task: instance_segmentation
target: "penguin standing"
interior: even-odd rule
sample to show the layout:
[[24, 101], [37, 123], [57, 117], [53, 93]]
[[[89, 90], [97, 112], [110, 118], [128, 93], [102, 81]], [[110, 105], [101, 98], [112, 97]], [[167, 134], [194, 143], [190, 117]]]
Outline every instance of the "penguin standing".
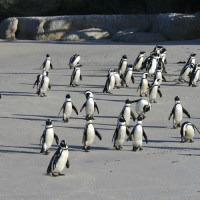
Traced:
[[140, 52], [135, 61], [134, 62], [133, 66], [134, 70], [139, 71], [141, 70], [142, 64], [144, 59], [144, 55], [145, 51], [140, 51]]
[[134, 119], [132, 120], [135, 121], [135, 116], [131, 109], [131, 104], [133, 103], [130, 99], [126, 99], [124, 106], [119, 116], [119, 120], [122, 116], [125, 120], [125, 123], [127, 127], [129, 127], [130, 119], [130, 118]]
[[181, 127], [180, 126], [180, 124], [183, 118], [183, 113], [185, 113], [188, 117], [189, 119], [190, 117], [190, 115], [187, 110], [183, 108], [180, 102], [180, 99], [177, 95], [174, 100], [175, 100], [175, 103], [173, 108], [168, 118], [169, 121], [171, 117], [173, 114], [173, 128]]
[[162, 73], [161, 67], [159, 65], [156, 70], [156, 72], [154, 76], [154, 82], [156, 79], [159, 80], [158, 83], [159, 89], [162, 82], [162, 79], [165, 83], [166, 81], [166, 80], [163, 74]]
[[128, 65], [128, 66], [124, 74], [123, 75], [122, 83], [123, 87], [125, 85], [127, 88], [128, 86], [128, 85], [131, 79], [133, 84], [134, 84], [134, 80], [133, 69], [132, 65]]
[[148, 73], [150, 76], [154, 75], [158, 64], [158, 60], [159, 58], [157, 53], [152, 53], [151, 57], [152, 55], [151, 62], [149, 62], [149, 64], [147, 68], [148, 72]]
[[53, 142], [53, 139], [55, 139], [56, 143], [59, 144], [59, 139], [57, 135], [55, 133], [53, 129], [52, 121], [49, 118], [46, 122], [46, 125], [42, 135], [40, 139], [40, 145], [42, 142], [42, 147], [40, 153], [45, 153], [43, 154], [48, 155], [49, 153], [48, 151], [51, 146]]
[[180, 135], [181, 133], [181, 141], [182, 143], [186, 142], [190, 142], [191, 143], [195, 141], [193, 141], [195, 130], [196, 129], [200, 135], [200, 132], [195, 125], [190, 122], [184, 122], [181, 126]]
[[71, 70], [72, 69], [78, 64], [79, 64], [80, 59], [80, 55], [76, 54], [75, 54], [70, 58], [69, 62], [69, 66]]
[[80, 79], [82, 82], [82, 77], [80, 67], [83, 65], [77, 64], [74, 68], [74, 69], [71, 76], [70, 86], [78, 86], [78, 83]]
[[162, 94], [159, 88], [159, 79], [155, 79], [153, 83], [150, 88], [149, 93], [149, 99], [150, 103], [158, 103], [156, 102], [157, 92], [161, 98], [162, 96]]
[[[144, 136], [146, 143], [148, 143], [148, 139], [145, 132], [143, 127], [142, 124], [142, 120], [143, 120], [142, 116], [138, 116], [136, 125], [134, 127], [130, 135], [129, 136], [128, 140], [132, 140], [132, 142], [133, 146], [132, 151], [137, 151], [139, 149], [140, 151], [143, 150], [142, 147], [142, 139]], [[132, 135], [132, 139], [131, 137]]]
[[149, 73], [144, 73], [142, 76], [140, 83], [137, 89], [137, 93], [140, 88], [140, 97], [142, 97], [143, 93], [147, 98], [148, 88], [150, 88], [150, 84], [148, 82], [148, 78], [147, 80], [148, 74]]
[[55, 153], [50, 161], [50, 162], [47, 169], [47, 174], [52, 174], [52, 176], [62, 176], [65, 174], [61, 174], [61, 173], [66, 165], [67, 168], [71, 167], [70, 166], [69, 158], [69, 153], [67, 144], [66, 144], [65, 140], [62, 140], [59, 147]]
[[58, 117], [60, 113], [63, 109], [63, 122], [67, 123], [68, 121], [69, 123], [69, 117], [71, 116], [72, 110], [73, 109], [78, 116], [78, 112], [76, 108], [73, 104], [71, 100], [71, 98], [69, 94], [67, 94], [66, 97], [66, 99], [62, 106], [60, 111], [58, 115]]
[[100, 139], [98, 140], [102, 140], [102, 138], [100, 134], [94, 127], [92, 122], [92, 118], [89, 116], [87, 116], [87, 122], [84, 128], [82, 143], [83, 145], [83, 149], [85, 152], [89, 152], [90, 150], [90, 148], [93, 143], [95, 135]]
[[96, 108], [97, 111], [99, 115], [99, 109], [96, 102], [95, 102], [94, 98], [93, 93], [87, 90], [85, 93], [86, 99], [86, 101], [82, 106], [80, 110], [81, 113], [84, 107], [85, 107], [86, 116], [86, 120], [90, 115], [91, 119], [94, 119], [94, 113]]
[[121, 77], [124, 73], [127, 67], [127, 56], [125, 55], [123, 55], [120, 61], [118, 68], [118, 72], [120, 76]]
[[120, 76], [119, 73], [114, 70], [115, 84], [115, 86], [118, 90], [120, 88], [121, 82]]
[[46, 54], [46, 58], [43, 63], [42, 65], [43, 71], [46, 71], [47, 75], [48, 75], [50, 67], [52, 70], [53, 68], [51, 61], [50, 56], [49, 54]]
[[143, 120], [145, 117], [145, 113], [151, 110], [151, 106], [150, 102], [146, 101], [148, 100], [142, 99], [137, 99], [139, 100], [134, 100], [131, 102], [136, 103], [135, 109], [137, 114], [140, 116], [142, 116]]
[[120, 117], [116, 128], [114, 133], [112, 141], [114, 141], [114, 146], [112, 146], [116, 148], [116, 150], [121, 150], [122, 148], [122, 146], [125, 140], [126, 134], [128, 137], [130, 133], [127, 127], [126, 126], [126, 119], [125, 121], [124, 117]]
[[37, 76], [36, 80], [33, 86], [34, 89], [35, 85], [37, 85], [37, 90], [38, 90], [43, 76], [46, 76], [46, 71], [43, 71], [43, 73], [38, 75]]
[[114, 69], [109, 69], [106, 82], [104, 87], [103, 92], [104, 94], [104, 92], [112, 94], [111, 93], [110, 91], [114, 89], [115, 84], [115, 80]]
[[200, 74], [200, 62], [199, 64], [195, 64], [195, 65], [189, 77], [190, 81], [189, 79], [189, 86], [193, 85], [191, 86], [193, 87], [197, 87], [198, 85], [199, 78]]
[[40, 95], [41, 97], [45, 97], [46, 95], [46, 93], [47, 89], [51, 89], [51, 86], [49, 78], [47, 75], [43, 74], [42, 77], [41, 81], [39, 85], [39, 88], [37, 92], [38, 96]]

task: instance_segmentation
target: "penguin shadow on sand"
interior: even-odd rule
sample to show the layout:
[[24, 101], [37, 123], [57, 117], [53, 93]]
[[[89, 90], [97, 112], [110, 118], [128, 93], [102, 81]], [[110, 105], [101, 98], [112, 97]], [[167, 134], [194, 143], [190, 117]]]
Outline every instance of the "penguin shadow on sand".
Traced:
[[16, 92], [6, 91], [2, 91], [1, 94], [5, 96], [20, 96], [24, 97], [22, 96], [27, 97], [38, 97], [34, 94], [36, 93], [28, 92]]
[[[96, 151], [101, 151], [114, 150], [111, 148], [103, 147], [91, 146], [91, 151], [89, 152]], [[83, 151], [84, 153], [83, 146], [75, 145], [74, 145], [69, 145], [69, 151]]]
[[[184, 150], [188, 151], [193, 150], [199, 151], [200, 149], [200, 148], [190, 147], [182, 146], [178, 147], [177, 145], [177, 147], [171, 146], [151, 146], [147, 145], [146, 148], [153, 149], [167, 150], [174, 151], [181, 150], [186, 151]], [[175, 143], [181, 143], [179, 141], [175, 141]], [[172, 143], [172, 141], [169, 142]]]

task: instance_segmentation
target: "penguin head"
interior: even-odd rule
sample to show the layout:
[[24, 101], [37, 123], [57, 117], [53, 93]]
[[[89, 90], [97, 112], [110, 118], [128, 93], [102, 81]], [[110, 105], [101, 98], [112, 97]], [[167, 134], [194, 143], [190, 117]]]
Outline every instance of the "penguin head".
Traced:
[[130, 104], [134, 102], [129, 99], [126, 99], [125, 102], [125, 104]]
[[78, 64], [74, 67], [82, 67], [84, 65], [77, 63]]
[[126, 122], [125, 118], [122, 116], [120, 116], [118, 121], [121, 122]]
[[125, 54], [121, 57], [124, 59], [127, 59], [127, 56]]
[[67, 144], [65, 140], [62, 140], [60, 143], [60, 147], [63, 149], [68, 149], [68, 148]]
[[[157, 69], [157, 71], [161, 70], [161, 66], [158, 66]], [[162, 58], [161, 57], [161, 59], [162, 59]]]
[[176, 101], [180, 101], [180, 99], [177, 95], [174, 99]]
[[137, 121], [142, 121], [144, 118], [144, 116], [140, 115], [137, 117]]
[[89, 90], [86, 90], [84, 93], [85, 97], [86, 95], [87, 94], [93, 93]]
[[91, 115], [87, 115], [86, 117], [86, 121], [91, 121], [92, 123], [92, 119], [93, 119]]
[[51, 119], [47, 119], [46, 124], [47, 125], [52, 125], [52, 123]]
[[147, 53], [144, 51], [140, 51], [140, 55], [141, 54]]
[[67, 99], [70, 98], [70, 94], [66, 94], [66, 97]]
[[46, 57], [49, 58], [51, 56], [48, 54], [46, 54]]
[[46, 76], [47, 74], [48, 73], [44, 70], [42, 74], [42, 76]]
[[143, 73], [142, 78], [146, 78], [150, 75], [148, 73]]
[[189, 55], [193, 57], [197, 55], [195, 53], [191, 53], [191, 54]]

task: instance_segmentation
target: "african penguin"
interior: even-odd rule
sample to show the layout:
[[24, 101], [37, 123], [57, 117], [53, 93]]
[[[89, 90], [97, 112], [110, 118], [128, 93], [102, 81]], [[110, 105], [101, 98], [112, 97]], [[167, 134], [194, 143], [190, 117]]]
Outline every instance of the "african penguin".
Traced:
[[51, 89], [51, 85], [49, 79], [50, 78], [46, 75], [44, 74], [43, 73], [42, 78], [39, 85], [37, 93], [39, 97], [39, 95], [42, 97], [46, 96], [46, 93], [47, 89]]
[[106, 82], [104, 87], [103, 92], [104, 94], [104, 92], [112, 94], [111, 93], [110, 91], [114, 89], [115, 84], [115, 80], [114, 69], [109, 69]]
[[134, 70], [139, 71], [141, 70], [142, 64], [144, 59], [144, 55], [145, 51], [140, 51], [140, 52], [135, 61], [134, 62], [133, 66]]
[[70, 82], [70, 86], [78, 86], [78, 83], [80, 79], [82, 82], [82, 77], [80, 67], [83, 65], [77, 64], [74, 68], [73, 72], [72, 73]]
[[152, 56], [151, 61], [150, 63], [149, 61], [149, 65], [147, 67], [148, 74], [151, 76], [154, 75], [158, 64], [158, 60], [159, 58], [157, 53], [154, 53], [150, 56]]
[[158, 66], [154, 75], [154, 82], [156, 79], [159, 80], [158, 83], [159, 89], [160, 87], [160, 86], [162, 82], [162, 79], [165, 83], [166, 81], [166, 80], [163, 74], [162, 73], [161, 67], [159, 66]]
[[51, 59], [49, 54], [46, 54], [46, 58], [43, 63], [42, 65], [43, 71], [46, 71], [47, 75], [48, 75], [50, 67], [52, 69], [53, 69], [52, 62], [51, 64]]
[[46, 122], [46, 125], [42, 135], [40, 139], [40, 145], [42, 142], [42, 147], [40, 153], [45, 153], [43, 154], [48, 155], [49, 153], [48, 151], [51, 146], [53, 142], [53, 139], [55, 139], [56, 143], [59, 144], [59, 139], [57, 135], [55, 133], [53, 129], [52, 121], [49, 118]]
[[114, 70], [115, 84], [115, 86], [118, 90], [120, 87], [121, 83], [121, 79], [119, 73]]
[[135, 109], [137, 114], [140, 116], [142, 116], [142, 118], [145, 118], [145, 113], [151, 110], [151, 105], [147, 100], [143, 99], [137, 99], [139, 100], [134, 100], [131, 102], [136, 103]]
[[185, 65], [182, 69], [180, 73], [178, 81], [181, 82], [185, 81], [183, 82], [189, 82], [189, 80], [190, 74], [191, 74], [195, 64], [191, 63], [189, 65]]
[[46, 76], [46, 74], [47, 76], [46, 71], [42, 71], [44, 72], [40, 75], [41, 74], [37, 75], [37, 76], [36, 80], [33, 86], [34, 89], [35, 85], [37, 85], [37, 91], [39, 88], [39, 86], [41, 82], [42, 78], [42, 76]]
[[127, 56], [125, 55], [123, 55], [120, 61], [118, 68], [118, 72], [121, 77], [124, 73], [127, 67]]
[[72, 69], [78, 64], [79, 64], [80, 59], [80, 55], [76, 54], [75, 54], [70, 58], [69, 62], [69, 66], [71, 70]]
[[60, 111], [58, 115], [59, 116], [61, 111], [63, 110], [63, 122], [65, 122], [65, 123], [69, 122], [69, 117], [71, 116], [72, 110], [73, 109], [78, 116], [78, 112], [76, 108], [73, 103], [72, 104], [71, 98], [69, 94], [67, 94], [66, 97], [66, 99], [62, 106]]
[[150, 88], [150, 84], [148, 82], [147, 76], [148, 78], [148, 73], [143, 73], [140, 83], [137, 89], [137, 93], [140, 88], [140, 97], [142, 97], [143, 93], [147, 98], [148, 90]]
[[183, 118], [183, 113], [185, 113], [190, 119], [190, 115], [187, 110], [185, 110], [182, 106], [180, 102], [180, 99], [177, 95], [174, 100], [175, 100], [175, 103], [173, 108], [168, 118], [169, 121], [171, 117], [173, 114], [173, 128], [181, 127], [180, 126], [180, 124]]
[[123, 87], [125, 85], [127, 88], [130, 81], [131, 80], [134, 85], [134, 80], [133, 69], [132, 65], [128, 65], [126, 70], [124, 74], [122, 75], [123, 77], [122, 81], [122, 85]]
[[158, 103], [156, 102], [157, 92], [161, 98], [162, 96], [162, 94], [159, 88], [159, 79], [155, 79], [151, 86], [149, 90], [149, 99], [150, 103]]
[[62, 140], [59, 147], [55, 153], [50, 161], [50, 162], [47, 169], [47, 174], [52, 174], [52, 176], [62, 176], [65, 174], [61, 174], [61, 173], [66, 165], [67, 168], [71, 167], [70, 166], [69, 158], [69, 153], [67, 144], [65, 140]]
[[189, 76], [189, 86], [193, 85], [191, 86], [193, 87], [197, 87], [198, 85], [199, 78], [200, 74], [200, 62], [199, 64], [195, 64], [193, 69], [190, 75]]

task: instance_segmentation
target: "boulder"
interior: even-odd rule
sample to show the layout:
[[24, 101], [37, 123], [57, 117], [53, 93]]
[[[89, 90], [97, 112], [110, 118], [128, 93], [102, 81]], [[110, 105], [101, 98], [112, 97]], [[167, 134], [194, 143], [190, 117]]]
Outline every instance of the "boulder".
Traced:
[[134, 34], [135, 33], [137, 32], [137, 28], [130, 28], [128, 29], [127, 29], [119, 31], [113, 35], [112, 40], [115, 41], [129, 41], [133, 39], [135, 37]]
[[106, 39], [110, 37], [110, 34], [106, 31], [99, 28], [89, 28], [91, 29], [86, 29], [73, 32], [67, 33], [61, 38], [61, 40], [66, 41], [71, 41], [88, 40], [93, 40]]
[[4, 20], [0, 23], [0, 38], [3, 39], [15, 39], [15, 32], [17, 31], [18, 19], [14, 17], [11, 17], [13, 18], [9, 18]]

